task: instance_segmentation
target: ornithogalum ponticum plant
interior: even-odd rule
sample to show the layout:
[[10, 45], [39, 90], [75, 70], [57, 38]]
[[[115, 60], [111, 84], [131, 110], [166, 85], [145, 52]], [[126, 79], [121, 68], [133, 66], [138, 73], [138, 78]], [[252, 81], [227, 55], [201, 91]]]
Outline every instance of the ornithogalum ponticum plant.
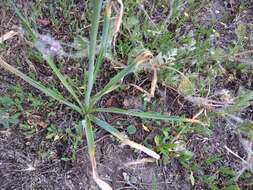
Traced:
[[[109, 44], [108, 41], [114, 41], [115, 34], [119, 28], [121, 13], [116, 17], [116, 23], [114, 29], [110, 31], [111, 21], [111, 8], [114, 1], [112, 0], [108, 0], [105, 9], [103, 25], [103, 31], [99, 45], [98, 42], [98, 31], [100, 15], [102, 10], [102, 4], [103, 0], [91, 0], [92, 10], [92, 14], [90, 36], [88, 55], [88, 81], [86, 85], [86, 92], [84, 96], [84, 100], [78, 96], [74, 88], [71, 83], [67, 81], [55, 64], [54, 57], [59, 55], [63, 57], [65, 53], [60, 42], [55, 40], [50, 35], [40, 35], [31, 28], [27, 19], [14, 7], [16, 12], [28, 34], [27, 34], [34, 45], [33, 46], [40, 51], [48, 66], [58, 78], [63, 86], [64, 86], [71, 96], [74, 101], [71, 101], [64, 97], [59, 91], [45, 87], [42, 83], [31, 78], [7, 63], [0, 57], [0, 66], [19, 77], [48, 96], [69, 107], [79, 113], [82, 119], [82, 125], [85, 130], [92, 170], [93, 179], [101, 189], [108, 190], [112, 188], [105, 182], [100, 179], [97, 174], [95, 156], [95, 147], [93, 130], [93, 126], [100, 127], [119, 139], [124, 144], [144, 152], [148, 155], [158, 160], [160, 157], [157, 153], [141, 145], [129, 140], [128, 138], [115, 128], [106, 122], [96, 117], [98, 112], [104, 112], [127, 115], [142, 118], [167, 121], [198, 122], [198, 121], [176, 116], [169, 116], [154, 112], [146, 112], [126, 110], [115, 108], [100, 108], [96, 107], [97, 102], [106, 94], [110, 93], [118, 87], [121, 80], [128, 74], [133, 72], [142, 64], [149, 61], [152, 57], [150, 51], [143, 51], [134, 59], [132, 63], [128, 65], [113, 77], [99, 92], [92, 96], [92, 89], [99, 69], [103, 62], [104, 57]], [[121, 0], [117, 0], [121, 7], [123, 6]], [[99, 46], [99, 52], [96, 51]]]

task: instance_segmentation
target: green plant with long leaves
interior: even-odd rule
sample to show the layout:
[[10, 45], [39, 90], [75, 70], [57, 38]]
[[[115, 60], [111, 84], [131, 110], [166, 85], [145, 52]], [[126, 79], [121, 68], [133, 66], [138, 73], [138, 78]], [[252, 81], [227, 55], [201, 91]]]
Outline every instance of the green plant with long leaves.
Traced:
[[[102, 0], [92, 0], [92, 13], [91, 26], [88, 56], [89, 63], [88, 74], [88, 79], [84, 101], [78, 96], [71, 82], [69, 82], [57, 67], [54, 60], [55, 52], [57, 50], [62, 50], [55, 41], [52, 42], [51, 47], [52, 52], [47, 51], [43, 53], [43, 57], [54, 74], [57, 76], [61, 83], [66, 89], [72, 97], [73, 101], [65, 97], [57, 90], [48, 88], [40, 82], [33, 79], [7, 63], [0, 57], [0, 66], [22, 79], [48, 96], [54, 99], [79, 113], [82, 119], [82, 125], [85, 130], [86, 137], [92, 169], [92, 174], [93, 178], [99, 187], [106, 190], [112, 189], [109, 185], [98, 177], [95, 158], [95, 147], [93, 127], [95, 125], [105, 130], [120, 140], [124, 145], [128, 145], [143, 152], [157, 160], [161, 157], [157, 153], [145, 147], [130, 140], [117, 129], [105, 121], [101, 120], [96, 116], [98, 112], [119, 114], [147, 119], [160, 120], [170, 122], [174, 121], [183, 122], [200, 122], [197, 120], [184, 118], [184, 117], [164, 115], [160, 113], [152, 112], [133, 111], [116, 108], [97, 108], [96, 105], [99, 100], [105, 95], [111, 92], [117, 88], [122, 80], [127, 75], [136, 71], [139, 65], [151, 60], [150, 53], [146, 51], [141, 52], [134, 60], [111, 79], [99, 92], [92, 96], [92, 91], [95, 80], [105, 56], [106, 49], [108, 45], [107, 41], [112, 38], [110, 30], [111, 22], [111, 13], [112, 1], [109, 0], [105, 8], [105, 15], [103, 29], [103, 33], [101, 37], [101, 44], [98, 46], [98, 31], [100, 16], [102, 9]], [[50, 40], [49, 36], [44, 36], [40, 37], [31, 27], [25, 17], [15, 8], [18, 17], [20, 18], [24, 28], [26, 29], [34, 43], [39, 40]], [[42, 44], [37, 45], [37, 49], [47, 50]], [[97, 56], [96, 52], [96, 47], [101, 47]]]

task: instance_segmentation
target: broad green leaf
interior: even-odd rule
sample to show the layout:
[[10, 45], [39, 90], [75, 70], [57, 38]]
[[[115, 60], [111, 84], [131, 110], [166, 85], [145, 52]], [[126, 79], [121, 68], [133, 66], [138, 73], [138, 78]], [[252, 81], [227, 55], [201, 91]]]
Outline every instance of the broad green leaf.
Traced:
[[69, 102], [63, 97], [62, 96], [58, 91], [50, 89], [47, 88], [38, 82], [29, 77], [23, 73], [7, 63], [0, 57], [0, 66], [1, 66], [10, 72], [24, 80], [31, 85], [44, 93], [48, 96], [49, 96], [64, 104], [68, 106], [74, 110], [80, 113], [81, 113], [81, 109], [77, 106]]
[[217, 170], [224, 175], [229, 176], [234, 176], [235, 174], [235, 172], [230, 168], [226, 166], [222, 166]]
[[211, 190], [219, 190], [219, 188], [217, 186], [216, 176], [202, 175], [201, 178], [202, 179], [204, 183], [206, 183]]
[[189, 161], [193, 156], [194, 155], [193, 152], [187, 150], [183, 150], [185, 151], [181, 151], [179, 154], [179, 157], [180, 161], [185, 163], [189, 162]]
[[127, 127], [127, 131], [129, 135], [132, 135], [136, 133], [137, 131], [136, 127], [132, 125], [130, 125]]
[[82, 104], [79, 99], [77, 95], [72, 87], [67, 81], [63, 75], [61, 74], [59, 70], [54, 63], [53, 58], [54, 57], [49, 56], [46, 60], [48, 64], [53, 71], [54, 73], [59, 79], [64, 86], [73, 97], [79, 105], [81, 108], [82, 106]]
[[0, 98], [0, 106], [9, 109], [7, 108], [11, 108], [10, 107], [15, 105], [15, 101], [9, 97], [5, 96], [1, 97]]
[[222, 156], [220, 154], [216, 155], [217, 154], [210, 156], [206, 161], [205, 159], [205, 163], [208, 165], [215, 164], [213, 163], [222, 159]]
[[226, 187], [222, 190], [240, 190], [240, 187], [237, 185], [230, 185]]
[[128, 74], [134, 71], [136, 67], [136, 65], [137, 64], [133, 63], [129, 65], [128, 66], [113, 77], [110, 81], [110, 82], [107, 83], [105, 87], [94, 96], [93, 95], [91, 102], [92, 100], [92, 105], [94, 105], [101, 97], [115, 89], [116, 86], [118, 82], [122, 79]]
[[3, 126], [3, 127], [7, 128], [13, 125], [16, 125], [19, 121], [18, 117], [20, 116], [20, 113], [17, 113], [13, 115], [9, 115], [9, 113], [5, 112], [0, 110], [0, 128], [2, 124]]

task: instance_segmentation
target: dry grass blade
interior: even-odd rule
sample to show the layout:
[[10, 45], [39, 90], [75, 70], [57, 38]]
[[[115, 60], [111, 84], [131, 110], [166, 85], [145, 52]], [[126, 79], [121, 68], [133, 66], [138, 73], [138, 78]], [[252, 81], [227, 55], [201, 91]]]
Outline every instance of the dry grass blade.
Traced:
[[105, 11], [105, 15], [107, 16], [111, 16], [112, 9], [113, 1], [114, 0], [109, 0], [106, 6]]
[[154, 67], [153, 70], [153, 76], [151, 85], [150, 94], [149, 100], [151, 100], [151, 98], [153, 98], [155, 94], [155, 91], [158, 79], [157, 78], [157, 68]]
[[150, 96], [150, 93], [144, 89], [134, 84], [130, 83], [129, 86], [131, 86], [135, 88], [146, 95], [146, 96]]
[[96, 168], [96, 166], [95, 157], [92, 161], [91, 159], [92, 167], [92, 175], [94, 180], [99, 187], [103, 190], [112, 190], [112, 188], [107, 183], [100, 179], [97, 173]]
[[148, 163], [152, 163], [158, 161], [156, 159], [152, 158], [142, 158], [144, 159], [140, 159], [125, 163], [123, 166], [126, 167], [130, 167], [136, 165]]
[[139, 150], [156, 159], [157, 160], [161, 159], [160, 158], [160, 155], [159, 155], [155, 152], [150, 149], [149, 149], [144, 146], [134, 142], [128, 139], [123, 139], [122, 142], [123, 145], [127, 145], [131, 147]]
[[128, 85], [132, 86], [143, 93], [147, 96], [149, 103], [151, 100], [151, 98], [153, 98], [155, 94], [155, 91], [158, 80], [157, 79], [157, 70], [155, 67], [153, 70], [153, 75], [150, 91], [150, 93], [144, 89], [134, 84], [130, 84]]
[[144, 50], [138, 54], [134, 61], [136, 64], [141, 64], [146, 63], [146, 62], [151, 60], [153, 57], [152, 51], [151, 53], [149, 50]]
[[6, 33], [2, 36], [0, 38], [0, 43], [4, 43], [3, 42], [10, 39], [19, 34], [18, 32], [12, 30]]
[[233, 102], [225, 101], [217, 101], [210, 99], [201, 97], [185, 96], [184, 98], [194, 104], [200, 107], [205, 107], [203, 108], [209, 109], [222, 108], [228, 106], [233, 105]]
[[115, 23], [113, 31], [113, 46], [115, 47], [116, 40], [118, 33], [120, 29], [121, 23], [122, 25], [122, 20], [124, 12], [124, 6], [122, 0], [117, 0], [117, 1], [120, 6], [119, 10], [117, 11], [117, 15], [115, 21]]
[[169, 24], [171, 18], [173, 14], [173, 12], [174, 0], [169, 0], [169, 10], [170, 8], [169, 13], [164, 23], [164, 25]]
[[238, 53], [234, 55], [235, 57], [242, 56], [249, 54], [252, 54], [253, 53], [253, 49], [249, 49], [251, 50], [248, 50]]
[[139, 64], [146, 64], [148, 62], [149, 62], [148, 65], [152, 66], [151, 67], [152, 72], [153, 70], [153, 75], [151, 84], [150, 93], [138, 86], [132, 84], [132, 86], [136, 88], [146, 94], [148, 98], [148, 101], [151, 101], [151, 97], [152, 98], [154, 97], [157, 84], [158, 80], [157, 76], [157, 72], [158, 68], [159, 68], [157, 64], [155, 64], [154, 60], [155, 60], [152, 53], [148, 50], [145, 50], [138, 54], [138, 55], [135, 59], [136, 63]]
[[93, 172], [93, 178], [94, 180], [97, 184], [102, 190], [111, 190], [113, 189], [109, 186], [111, 185], [109, 185], [98, 177], [97, 173], [94, 171]]
[[231, 149], [226, 146], [223, 147], [230, 153], [242, 161], [242, 169], [239, 171], [238, 172], [235, 178], [236, 182], [244, 172], [245, 170], [249, 170], [249, 171], [253, 172], [253, 169], [252, 154], [253, 156], [252, 152], [252, 148], [253, 142], [249, 141], [250, 140], [241, 139], [242, 145], [243, 145], [245, 150], [247, 153], [247, 159], [245, 160], [242, 158], [237, 154], [231, 150]]

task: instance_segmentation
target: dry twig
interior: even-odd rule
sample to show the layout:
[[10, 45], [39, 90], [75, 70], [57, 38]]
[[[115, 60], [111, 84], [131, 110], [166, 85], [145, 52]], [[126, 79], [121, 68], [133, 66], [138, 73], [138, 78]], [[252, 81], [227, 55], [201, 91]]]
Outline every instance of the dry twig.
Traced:
[[6, 33], [2, 36], [0, 38], [0, 44], [10, 39], [19, 34], [20, 33], [12, 30]]

